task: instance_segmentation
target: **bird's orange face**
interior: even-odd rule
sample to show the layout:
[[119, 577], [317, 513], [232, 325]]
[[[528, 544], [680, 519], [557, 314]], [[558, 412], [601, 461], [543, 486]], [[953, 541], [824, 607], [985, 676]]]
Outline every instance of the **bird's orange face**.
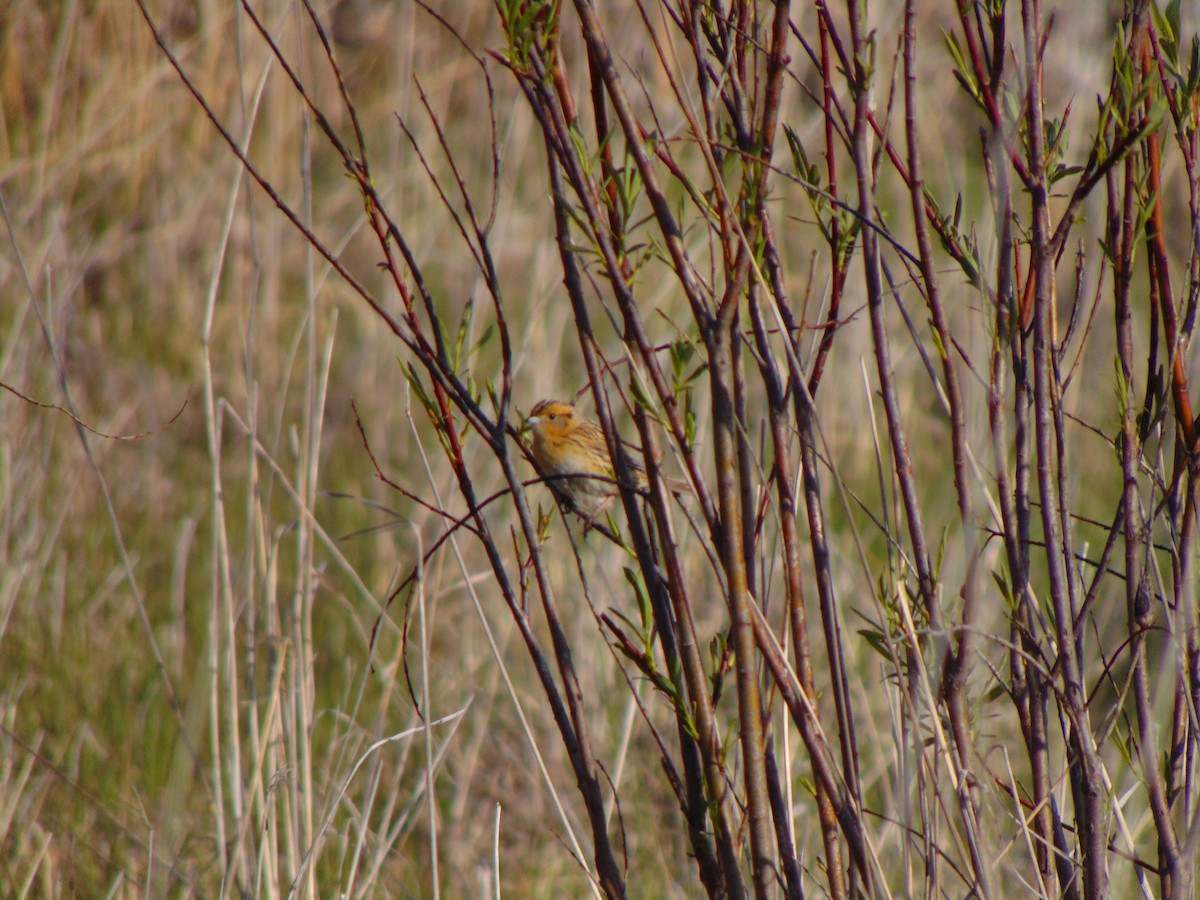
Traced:
[[530, 428], [536, 441], [540, 435], [543, 438], [562, 438], [578, 427], [582, 419], [571, 404], [557, 400], [544, 400], [535, 405], [525, 424]]
[[571, 468], [580, 452], [573, 437], [584, 421], [571, 404], [557, 400], [543, 400], [534, 407], [526, 422], [531, 434], [531, 449], [539, 464], [551, 471], [561, 471]]

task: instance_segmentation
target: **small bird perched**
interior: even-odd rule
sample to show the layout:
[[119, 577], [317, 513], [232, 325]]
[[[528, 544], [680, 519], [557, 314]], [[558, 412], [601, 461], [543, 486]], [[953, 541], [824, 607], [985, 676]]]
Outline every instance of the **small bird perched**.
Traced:
[[[549, 399], [536, 404], [526, 422], [532, 436], [530, 449], [540, 468], [549, 476], [573, 476], [554, 478], [553, 487], [569, 499], [575, 512], [590, 522], [619, 491], [614, 469], [603, 432], [597, 424], [581, 416], [570, 403]], [[644, 469], [633, 465], [634, 488], [644, 492], [649, 484]], [[687, 489], [687, 484], [668, 479], [668, 487], [676, 493]]]

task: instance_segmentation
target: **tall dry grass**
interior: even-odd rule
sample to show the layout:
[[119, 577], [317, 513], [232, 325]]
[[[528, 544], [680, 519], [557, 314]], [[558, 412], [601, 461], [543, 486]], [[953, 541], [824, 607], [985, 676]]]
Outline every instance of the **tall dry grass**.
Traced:
[[[789, 697], [811, 704], [811, 721], [783, 702], [789, 687], [727, 602], [736, 578], [696, 499], [670, 513], [680, 544], [655, 564], [555, 511], [545, 487], [530, 487], [531, 521], [504, 495], [472, 521], [464, 480], [480, 501], [511, 487], [471, 408], [503, 393], [509, 424], [544, 396], [573, 396], [589, 384], [572, 299], [586, 299], [619, 431], [658, 434], [672, 476], [693, 456], [714, 498], [722, 412], [702, 363], [712, 362], [642, 181], [630, 178], [625, 250], [644, 265], [628, 274], [652, 345], [678, 353], [676, 398], [694, 414], [694, 443], [673, 441], [635, 346], [597, 236], [566, 176], [557, 196], [576, 216], [557, 237], [547, 155], [605, 172], [604, 151], [637, 143], [579, 126], [576, 143], [552, 140], [546, 62], [556, 65], [589, 117], [598, 92], [574, 10], [519, 19], [544, 4], [440, 4], [450, 31], [417, 4], [348, 0], [316, 10], [345, 81], [347, 105], [304, 5], [177, 2], [147, 6], [164, 43], [246, 160], [239, 160], [176, 73], [131, 0], [49, 4], [16, 0], [0, 13], [0, 185], [6, 241], [0, 265], [0, 567], [0, 893], [15, 896], [588, 896], [696, 896], [705, 888], [877, 894], [1088, 891], [1098, 864], [1114, 897], [1164, 891], [1163, 834], [1146, 776], [1169, 767], [1138, 755], [1146, 734], [1195, 748], [1195, 673], [1185, 670], [1196, 593], [1169, 566], [1195, 558], [1195, 532], [1159, 505], [1171, 479], [1178, 410], [1167, 402], [1139, 457], [1150, 631], [1148, 699], [1135, 702], [1123, 563], [1097, 567], [1126, 483], [1113, 438], [1148, 387], [1142, 373], [1114, 375], [1114, 359], [1142, 359], [1152, 338], [1150, 305], [1136, 297], [1126, 357], [1111, 312], [1114, 264], [1096, 250], [1109, 210], [1096, 190], [1056, 271], [1063, 317], [1076, 294], [1072, 255], [1080, 248], [1080, 322], [1066, 348], [1071, 381], [1061, 406], [1062, 490], [1075, 583], [1097, 588], [1078, 625], [1102, 820], [1084, 811], [1061, 665], [1046, 657], [1057, 637], [1041, 525], [1026, 534], [1028, 594], [1014, 590], [997, 478], [1014, 438], [989, 419], [987, 364], [998, 342], [993, 297], [1003, 254], [979, 140], [984, 118], [956, 81], [941, 29], [963, 34], [954, 5], [920, 11], [916, 95], [927, 188], [981, 264], [974, 284], [941, 248], [929, 273], [891, 256], [880, 319], [893, 355], [880, 367], [859, 238], [840, 283], [820, 224], [856, 225], [809, 188], [828, 181], [826, 83], [852, 111], [857, 94], [807, 56], [825, 5], [794, 5], [779, 118], [810, 151], [811, 179], [779, 134], [768, 196], [782, 293], [796, 301], [798, 362], [812, 366], [823, 334], [836, 334], [815, 399], [813, 458], [802, 455], [797, 425], [780, 467], [820, 482], [829, 562], [803, 559], [815, 678]], [[718, 181], [687, 117], [702, 105], [690, 47], [667, 13], [682, 4], [603, 13], [604, 35], [639, 120], [666, 146], [659, 171], [697, 277], [719, 299], [740, 235], [714, 233], [721, 190], [745, 190], [738, 153]], [[792, 365], [776, 329], [758, 346], [745, 324], [738, 461], [760, 514], [746, 561], [752, 593], [794, 667], [775, 449], [754, 359], [769, 346], [780, 372]], [[683, 770], [693, 722], [643, 587], [667, 573], [687, 587], [719, 742], [690, 832], [666, 769]], [[1046, 110], [1072, 109], [1064, 160], [1084, 161], [1113, 67], [1116, 18], [1071, 8], [1048, 31]], [[877, 222], [915, 259], [917, 235], [907, 187], [878, 149], [902, 141], [902, 3], [870, 6]], [[408, 326], [400, 284], [416, 292], [416, 270], [437, 306], [410, 319], [460, 345], [467, 401], [447, 400], [380, 311]], [[1196, 179], [1169, 155], [1167, 247], [1183, 310], [1195, 261], [1187, 199]], [[1041, 763], [1030, 761], [1013, 669], [1022, 638], [1041, 672], [1051, 731]], [[902, 413], [934, 586], [923, 583], [885, 403]], [[822, 820], [812, 747], [825, 742], [853, 805], [846, 819]], [[744, 711], [759, 710], [781, 799], [754, 795]], [[371, 173], [368, 198], [322, 132], [316, 109], [346, 141], [361, 122]], [[949, 401], [927, 292], [937, 275], [963, 398]], [[557, 718], [531, 647], [544, 650], [553, 685], [578, 677], [580, 708]], [[947, 646], [972, 632], [962, 694], [941, 691]], [[1194, 845], [1194, 774], [1171, 810], [1184, 848]], [[395, 223], [412, 258], [383, 267], [378, 222]], [[752, 66], [764, 68], [770, 9], [750, 6]], [[846, 205], [856, 203], [847, 132], [832, 144]], [[968, 486], [956, 489], [950, 406], [961, 415]], [[828, 12], [826, 27], [848, 39], [853, 1]], [[564, 288], [563, 249], [581, 266], [579, 297]], [[570, 759], [565, 734], [590, 734], [589, 759]], [[1020, 8], [1008, 3], [1013, 58], [1022, 58]], [[309, 228], [344, 268], [337, 272], [296, 227]], [[703, 871], [708, 840], [735, 851]], [[959, 619], [966, 584], [980, 597], [968, 624]], [[562, 621], [551, 625], [541, 605], [552, 585]], [[1090, 846], [1075, 825], [1091, 821], [1102, 830]], [[280, 49], [277, 57], [248, 16], [251, 9]], [[853, 741], [834, 709], [848, 703]], [[951, 625], [928, 628], [933, 605]], [[304, 82], [309, 108], [282, 64]]]

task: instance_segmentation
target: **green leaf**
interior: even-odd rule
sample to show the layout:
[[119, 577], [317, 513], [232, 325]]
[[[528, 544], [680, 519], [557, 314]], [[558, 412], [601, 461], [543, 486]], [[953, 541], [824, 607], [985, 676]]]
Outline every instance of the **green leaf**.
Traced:
[[858, 633], [867, 643], [874, 650], [885, 659], [889, 661], [893, 661], [893, 654], [892, 654], [885, 636], [879, 631], [868, 629], [860, 629]]
[[709, 643], [710, 669], [710, 679], [714, 679], [719, 676], [722, 662], [725, 658], [727, 649], [726, 637], [724, 632], [718, 631], [712, 638]]
[[1178, 62], [1178, 41], [1180, 34], [1180, 20], [1181, 0], [1171, 0], [1160, 10], [1157, 4], [1152, 1], [1149, 5], [1158, 35], [1160, 48], [1167, 62], [1176, 67]]
[[1077, 165], [1068, 165], [1060, 163], [1054, 166], [1049, 175], [1049, 183], [1052, 185], [1062, 179], [1071, 176], [1076, 175], [1084, 171], [1084, 167]]
[[654, 402], [646, 392], [645, 388], [640, 379], [635, 377], [631, 380], [630, 389], [634, 400], [639, 406], [648, 411], [653, 415], [655, 408]]
[[431, 419], [436, 419], [437, 407], [427, 393], [412, 363], [401, 362], [402, 373], [421, 404]]
[[932, 320], [929, 321], [931, 338], [938, 352], [940, 360], [945, 361], [948, 357], [947, 351], [940, 332], [935, 325]]
[[942, 568], [944, 562], [946, 546], [949, 532], [949, 527], [943, 527], [935, 556], [932, 575], [934, 582], [940, 581]]
[[1003, 682], [999, 682], [992, 685], [992, 687], [985, 692], [983, 699], [985, 703], [992, 702], [1004, 696], [1008, 696], [1011, 692]]
[[576, 155], [586, 175], [590, 178], [593, 172], [593, 160], [587, 146], [586, 139], [580, 130], [577, 121], [571, 123], [568, 128], [568, 135]]
[[485, 378], [485, 389], [492, 407], [493, 414], [499, 414], [501, 405], [499, 393], [491, 377]]
[[632, 554], [632, 550], [622, 536], [620, 528], [611, 510], [605, 510], [606, 516], [606, 523], [609, 530], [617, 537], [620, 542], [622, 547], [628, 552]]
[[463, 310], [455, 340], [453, 355], [451, 361], [453, 367], [456, 371], [462, 358], [462, 350], [468, 334], [473, 316], [475, 300], [473, 295], [468, 298]]
[[624, 577], [634, 590], [641, 618], [643, 639], [647, 638], [653, 626], [653, 616], [651, 600], [642, 573], [634, 568], [626, 566], [623, 570]]
[[1015, 613], [1017, 604], [1006, 574], [998, 569], [991, 572], [993, 580], [996, 584], [1000, 594], [1005, 601], [1007, 607], [1011, 613]]
[[986, 109], [986, 103], [973, 69], [968, 63], [958, 38], [953, 32], [943, 30], [943, 34], [946, 45], [952, 59], [955, 78], [980, 109]]
[[679, 381], [688, 364], [695, 354], [695, 347], [688, 342], [681, 340], [671, 344], [669, 350], [672, 371], [676, 381]]
[[496, 332], [496, 327], [495, 323], [489, 323], [484, 330], [482, 334], [471, 350], [472, 354], [485, 346], [492, 340]]
[[1186, 83], [1186, 94], [1189, 99], [1195, 96], [1200, 79], [1200, 37], [1193, 36], [1190, 47], [1189, 62]]

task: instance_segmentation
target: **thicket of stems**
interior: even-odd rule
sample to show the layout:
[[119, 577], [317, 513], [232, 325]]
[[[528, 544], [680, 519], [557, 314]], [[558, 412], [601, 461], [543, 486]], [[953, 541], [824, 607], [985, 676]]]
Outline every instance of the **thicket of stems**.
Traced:
[[[1102, 897], [1114, 883], [1168, 896], [1195, 895], [1199, 654], [1196, 614], [1196, 514], [1200, 453], [1190, 382], [1200, 276], [1199, 67], [1174, 3], [1165, 11], [1129, 0], [1114, 31], [1108, 89], [1097, 98], [1047, 99], [1046, 59], [1072, 38], [1068, 8], [1052, 17], [1039, 1], [938, 4], [944, 45], [914, 0], [882, 17], [863, 0], [838, 4], [642, 2], [625, 14], [587, 1], [497, 0], [503, 47], [461, 47], [490, 97], [500, 79], [519, 90], [542, 138], [544, 218], [552, 222], [578, 342], [555, 348], [526, 347], [519, 327], [521, 286], [502, 279], [489, 239], [505, 169], [492, 121], [492, 171], [482, 192], [427, 104], [439, 145], [412, 145], [462, 239], [452, 264], [477, 266], [480, 288], [469, 327], [436, 292], [403, 216], [379, 191], [350, 92], [334, 116], [282, 50], [277, 57], [360, 192], [387, 288], [351, 271], [309, 221], [272, 197], [390, 331], [459, 497], [434, 502], [444, 526], [398, 594], [408, 604], [451, 531], [476, 543], [490, 566], [486, 593], [512, 616], [569, 761], [591, 844], [580, 863], [604, 897], [638, 896], [625, 850], [639, 798], [621, 795], [595, 742], [597, 692], [578, 668], [567, 618], [591, 609], [659, 756], [633, 760], [669, 783], [696, 882], [711, 896], [1008, 895], [1019, 886], [1047, 896]], [[547, 515], [521, 437], [521, 415], [534, 403], [518, 382], [515, 361], [530, 353], [577, 357], [621, 484], [620, 503], [586, 537], [577, 519]], [[590, 556], [609, 540], [624, 548], [633, 613], [613, 616], [588, 599]], [[830, 379], [866, 385], [869, 418], [855, 437], [828, 431]], [[931, 126], [923, 77], [957, 80], [964, 106]], [[843, 476], [848, 447], [863, 456], [876, 484]], [[643, 299], [663, 279], [680, 301], [663, 314]], [[546, 539], [571, 541], [576, 568], [551, 564]], [[863, 746], [890, 707], [890, 747]], [[663, 468], [685, 475], [692, 495], [675, 502]], [[333, 51], [307, 78], [342, 79]], [[938, 146], [973, 148], [974, 159], [946, 164]], [[650, 475], [647, 493], [631, 488], [634, 462]], [[878, 684], [890, 700], [873, 705], [862, 683]], [[463, 345], [487, 324], [492, 343]]]

